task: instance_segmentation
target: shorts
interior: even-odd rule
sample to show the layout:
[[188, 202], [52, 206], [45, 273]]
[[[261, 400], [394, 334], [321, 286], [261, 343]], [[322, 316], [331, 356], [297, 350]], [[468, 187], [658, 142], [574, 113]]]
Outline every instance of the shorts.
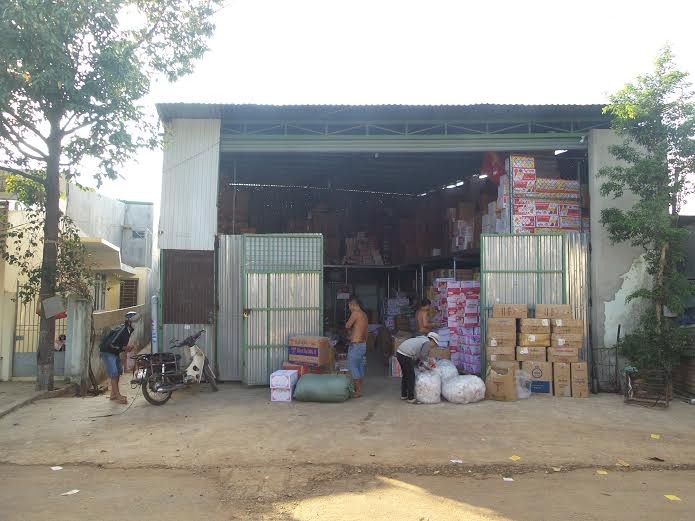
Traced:
[[349, 346], [347, 358], [347, 365], [352, 375], [352, 379], [359, 379], [363, 378], [365, 374], [366, 358], [366, 343], [354, 343]]
[[101, 352], [100, 355], [105, 367], [106, 373], [109, 378], [119, 378], [123, 371], [121, 360], [119, 356], [111, 353]]

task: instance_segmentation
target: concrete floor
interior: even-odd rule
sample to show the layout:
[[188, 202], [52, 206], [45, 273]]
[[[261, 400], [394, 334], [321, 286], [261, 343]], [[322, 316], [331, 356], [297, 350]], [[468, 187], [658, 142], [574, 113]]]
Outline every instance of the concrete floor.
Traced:
[[35, 382], [25, 381], [12, 381], [6, 382], [0, 382], [0, 417], [10, 413], [25, 403], [37, 398], [44, 393], [40, 391], [37, 391]]
[[[585, 400], [537, 397], [517, 402], [485, 402], [469, 405], [409, 405], [399, 400], [399, 380], [373, 376], [366, 381], [364, 398], [340, 404], [270, 403], [269, 390], [224, 383], [216, 394], [204, 386], [176, 393], [170, 402], [159, 408], [148, 404], [137, 389], [121, 386], [132, 402], [124, 407], [101, 397], [41, 399], [0, 419], [0, 503], [5, 520], [32, 520], [51, 512], [54, 519], [101, 519], [146, 518], [157, 515], [172, 519], [188, 519], [203, 512], [211, 520], [248, 519], [289, 520], [320, 519], [480, 519], [505, 521], [549, 519], [682, 520], [695, 518], [691, 494], [695, 487], [695, 407], [677, 402], [665, 410], [626, 406], [618, 395], [598, 395]], [[665, 494], [678, 495], [681, 502], [665, 500]], [[59, 494], [77, 488], [80, 493], [64, 497]], [[52, 465], [63, 465], [63, 471], [50, 471]], [[607, 469], [608, 475], [596, 475], [597, 469]]]
[[[441, 404], [431, 405], [410, 405], [400, 401], [397, 379], [373, 378], [365, 384], [365, 397], [340, 404], [299, 403], [271, 403], [268, 388], [245, 388], [238, 384], [223, 384], [219, 393], [211, 393], [206, 386], [174, 393], [171, 402], [159, 408], [146, 403], [139, 391], [123, 386], [132, 401], [128, 406], [118, 405], [104, 397], [43, 399], [0, 419], [0, 462], [24, 464], [47, 463], [84, 463], [129, 466], [167, 465], [172, 467], [257, 465], [260, 461], [280, 467], [301, 464], [339, 464], [396, 467], [407, 464], [432, 466], [449, 465], [451, 459], [460, 459], [468, 465], [514, 464], [528, 466], [570, 465], [575, 466], [601, 465], [613, 467], [619, 458], [635, 466], [650, 464], [649, 457], [658, 457], [670, 464], [695, 464], [695, 407], [677, 402], [666, 410], [627, 406], [618, 395], [600, 395], [585, 399], [538, 397], [516, 402], [484, 402], [468, 405]], [[508, 459], [513, 455], [521, 456], [517, 463]]]

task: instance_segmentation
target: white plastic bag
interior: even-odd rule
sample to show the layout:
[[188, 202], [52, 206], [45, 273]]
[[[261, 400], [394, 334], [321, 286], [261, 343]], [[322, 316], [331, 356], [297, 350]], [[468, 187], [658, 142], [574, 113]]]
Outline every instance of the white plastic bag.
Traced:
[[452, 378], [459, 376], [458, 370], [455, 364], [449, 360], [445, 359], [438, 359], [434, 362], [435, 366], [431, 370], [436, 373], [440, 376], [442, 383]]
[[530, 398], [531, 394], [531, 386], [532, 378], [530, 374], [526, 371], [518, 370], [515, 376], [516, 380], [517, 394], [518, 399], [526, 399]]
[[441, 378], [439, 374], [433, 371], [425, 370], [425, 371], [416, 371], [415, 392], [415, 397], [418, 402], [428, 404], [440, 403], [441, 399], [441, 390], [442, 386], [441, 382]]
[[484, 381], [478, 377], [473, 375], [464, 375], [449, 379], [442, 384], [442, 395], [449, 402], [461, 404], [475, 403], [484, 399], [486, 389]]

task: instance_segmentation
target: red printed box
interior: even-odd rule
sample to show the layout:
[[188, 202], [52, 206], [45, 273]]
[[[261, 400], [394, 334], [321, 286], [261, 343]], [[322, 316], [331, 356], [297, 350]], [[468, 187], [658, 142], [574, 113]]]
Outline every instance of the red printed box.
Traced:
[[534, 157], [528, 156], [510, 155], [510, 166], [513, 168], [526, 168], [535, 169], [535, 162]]
[[544, 201], [535, 201], [535, 215], [540, 216], [559, 215], [559, 204], [554, 202]]
[[515, 228], [522, 227], [528, 227], [530, 228], [534, 226], [534, 216], [521, 216], [513, 215], [512, 218], [512, 223]]
[[557, 228], [560, 224], [560, 220], [559, 216], [555, 215], [537, 215], [535, 219], [535, 228]]

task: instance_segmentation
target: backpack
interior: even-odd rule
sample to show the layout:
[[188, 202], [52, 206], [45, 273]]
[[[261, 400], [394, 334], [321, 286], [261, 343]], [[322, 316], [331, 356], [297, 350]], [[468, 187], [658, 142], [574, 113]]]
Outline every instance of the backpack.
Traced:
[[125, 326], [121, 325], [113, 328], [102, 338], [99, 348], [100, 352], [104, 352], [114, 354], [120, 354], [120, 349], [112, 347], [113, 342], [116, 340], [123, 330]]

